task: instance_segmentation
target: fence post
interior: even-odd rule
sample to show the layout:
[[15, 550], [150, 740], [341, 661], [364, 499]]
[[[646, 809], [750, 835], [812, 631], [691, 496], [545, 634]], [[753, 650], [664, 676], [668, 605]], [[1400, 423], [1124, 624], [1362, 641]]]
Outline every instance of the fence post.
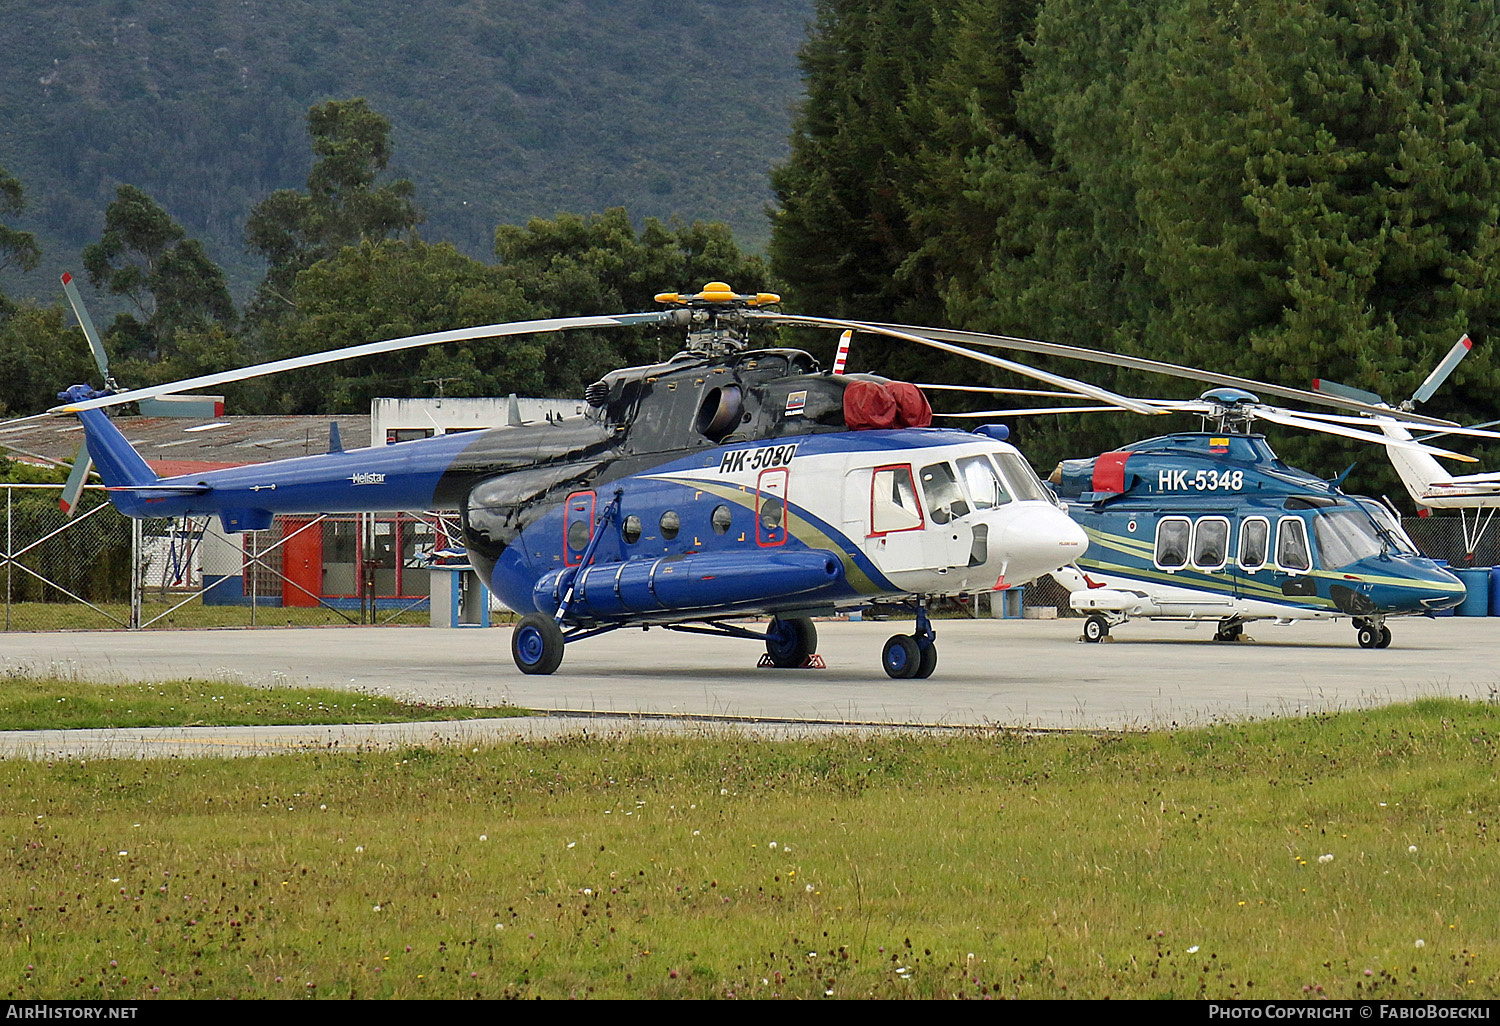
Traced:
[[130, 609], [128, 629], [135, 630], [140, 629], [141, 619], [141, 608], [145, 568], [143, 548], [143, 535], [142, 520], [131, 516], [131, 556], [130, 579], [131, 584]]
[[12, 506], [13, 488], [7, 487], [7, 506], [6, 557], [6, 592], [5, 625], [6, 632], [11, 630], [12, 624], [11, 602], [12, 598], [12, 578], [13, 568], [11, 556], [14, 549], [13, 542], [13, 529]]
[[257, 624], [258, 592], [258, 553], [257, 532], [252, 530], [245, 532], [250, 548], [250, 558], [248, 563], [246, 576], [250, 589], [251, 605], [251, 615], [250, 624], [253, 629]]

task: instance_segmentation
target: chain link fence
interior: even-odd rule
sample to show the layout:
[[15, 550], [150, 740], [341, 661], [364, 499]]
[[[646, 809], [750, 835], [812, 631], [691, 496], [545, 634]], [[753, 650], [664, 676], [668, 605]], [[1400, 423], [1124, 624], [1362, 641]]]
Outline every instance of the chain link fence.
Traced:
[[[429, 622], [429, 553], [451, 548], [460, 538], [455, 516], [427, 512], [276, 517], [270, 530], [230, 535], [220, 531], [215, 518], [162, 518], [133, 520], [117, 513], [101, 487], [87, 489], [71, 519], [58, 508], [59, 485], [4, 485], [4, 631], [367, 624]], [[1500, 528], [1479, 532], [1455, 515], [1403, 518], [1403, 526], [1424, 553], [1458, 567], [1500, 565]], [[1021, 600], [1034, 615], [1072, 616], [1067, 591], [1048, 576], [1025, 586]], [[999, 594], [954, 600], [940, 607], [948, 615], [987, 616], [1005, 600]]]
[[127, 519], [111, 506], [102, 487], [87, 489], [71, 519], [58, 508], [59, 485], [5, 485], [5, 536], [0, 561], [5, 576], [4, 629], [10, 631], [85, 629], [424, 623], [429, 622], [429, 554], [450, 547], [458, 536], [455, 518], [431, 512], [276, 517], [270, 530], [226, 535], [213, 517]]

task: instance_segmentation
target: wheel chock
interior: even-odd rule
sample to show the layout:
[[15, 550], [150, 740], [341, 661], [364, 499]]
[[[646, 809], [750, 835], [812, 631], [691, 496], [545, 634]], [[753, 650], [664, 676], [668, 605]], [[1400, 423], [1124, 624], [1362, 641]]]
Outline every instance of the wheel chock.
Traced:
[[[826, 664], [819, 654], [814, 653], [809, 655], [797, 668], [804, 669], [827, 669]], [[775, 665], [769, 654], [763, 654], [757, 664], [757, 668], [774, 668]]]

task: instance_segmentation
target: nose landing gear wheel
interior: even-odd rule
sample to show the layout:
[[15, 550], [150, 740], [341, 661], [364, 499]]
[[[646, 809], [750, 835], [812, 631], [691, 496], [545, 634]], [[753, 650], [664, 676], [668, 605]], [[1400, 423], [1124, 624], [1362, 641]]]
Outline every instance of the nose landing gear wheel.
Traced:
[[1380, 635], [1375, 644], [1375, 648], [1382, 649], [1389, 647], [1392, 639], [1392, 634], [1389, 627], [1382, 625], [1380, 629]]
[[1102, 641], [1109, 633], [1109, 626], [1107, 621], [1104, 617], [1097, 614], [1088, 616], [1083, 626], [1083, 638], [1086, 642], [1095, 643]]
[[522, 618], [515, 627], [512, 638], [512, 648], [513, 658], [518, 668], [525, 674], [538, 675], [547, 675], [555, 672], [562, 660], [565, 643], [561, 629], [551, 617], [533, 612]]
[[935, 643], [929, 643], [924, 647], [919, 644], [920, 656], [917, 672], [913, 676], [917, 679], [927, 679], [932, 675], [936, 668], [938, 660], [938, 655]]
[[1383, 628], [1379, 628], [1369, 624], [1364, 624], [1357, 627], [1357, 637], [1358, 643], [1361, 648], [1369, 649], [1379, 647]]
[[816, 649], [817, 639], [815, 626], [811, 618], [792, 618], [784, 620], [778, 617], [772, 619], [767, 629], [766, 650], [774, 665], [780, 668], [799, 668]]
[[[922, 655], [917, 640], [909, 635], [896, 635], [889, 638], [884, 647], [882, 657], [882, 665], [889, 676], [896, 679], [909, 679], [917, 676], [922, 664]], [[932, 661], [935, 669], [936, 659], [935, 650]]]

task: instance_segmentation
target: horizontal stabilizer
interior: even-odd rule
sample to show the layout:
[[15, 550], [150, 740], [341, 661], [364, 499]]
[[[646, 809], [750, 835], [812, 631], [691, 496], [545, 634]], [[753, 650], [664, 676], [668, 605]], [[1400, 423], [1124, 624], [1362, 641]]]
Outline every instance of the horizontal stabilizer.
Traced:
[[141, 416], [210, 420], [223, 417], [225, 409], [224, 395], [204, 395], [174, 394], [140, 400], [138, 405]]

